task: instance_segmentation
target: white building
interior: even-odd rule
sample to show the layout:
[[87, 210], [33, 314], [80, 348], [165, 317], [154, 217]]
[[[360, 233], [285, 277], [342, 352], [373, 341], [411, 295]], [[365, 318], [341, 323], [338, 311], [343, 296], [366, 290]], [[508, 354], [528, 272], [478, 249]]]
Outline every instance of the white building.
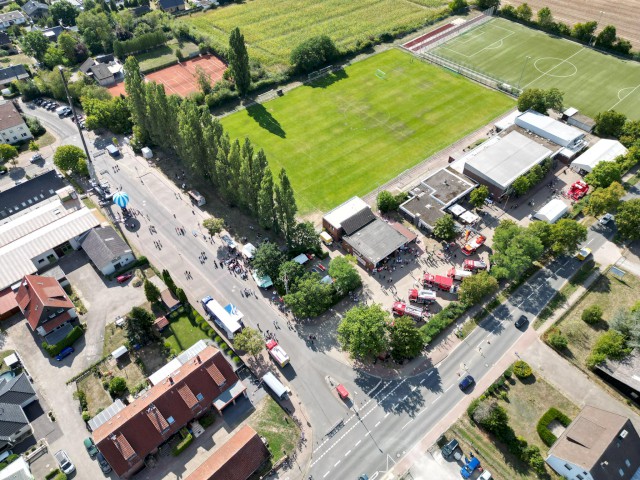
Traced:
[[559, 199], [553, 199], [543, 206], [539, 211], [534, 214], [534, 217], [538, 219], [546, 222], [550, 224], [554, 223], [564, 216], [569, 210], [569, 206]]
[[134, 261], [135, 257], [130, 247], [118, 234], [112, 227], [101, 227], [90, 230], [86, 237], [82, 241], [82, 247], [96, 267], [104, 275], [110, 275], [119, 270], [124, 266]]
[[550, 141], [577, 153], [579, 149], [584, 148], [584, 144], [586, 133], [571, 126], [535, 111], [529, 110], [516, 118], [514, 123], [518, 126]]
[[33, 137], [22, 117], [12, 102], [9, 101], [4, 103], [0, 104], [0, 138], [3, 143], [13, 144], [19, 141], [23, 141], [31, 139]]
[[13, 25], [21, 25], [26, 23], [26, 18], [21, 11], [11, 11], [11, 12], [0, 14], [0, 30], [4, 30], [8, 28]]
[[606, 139], [601, 139], [585, 152], [571, 162], [571, 168], [576, 171], [591, 172], [596, 165], [601, 162], [607, 162], [614, 161], [616, 157], [627, 154], [627, 150], [619, 141]]

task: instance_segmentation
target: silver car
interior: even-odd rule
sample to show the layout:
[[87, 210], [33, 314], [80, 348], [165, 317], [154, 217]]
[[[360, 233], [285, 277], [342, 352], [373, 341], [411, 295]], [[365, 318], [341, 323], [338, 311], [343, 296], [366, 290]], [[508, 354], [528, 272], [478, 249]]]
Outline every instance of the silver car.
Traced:
[[58, 450], [54, 455], [55, 458], [61, 470], [67, 475], [71, 474], [75, 471], [75, 467], [71, 461], [67, 453], [63, 450]]

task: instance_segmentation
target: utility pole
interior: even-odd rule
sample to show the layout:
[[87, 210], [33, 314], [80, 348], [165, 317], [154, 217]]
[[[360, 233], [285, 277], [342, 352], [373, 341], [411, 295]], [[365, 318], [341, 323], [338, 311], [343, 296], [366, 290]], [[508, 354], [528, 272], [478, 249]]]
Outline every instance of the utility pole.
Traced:
[[62, 66], [59, 66], [58, 68], [62, 80], [69, 105], [70, 105], [75, 122], [77, 128], [82, 142], [87, 159], [87, 164], [90, 177], [93, 180], [97, 180], [92, 159], [90, 154], [82, 131], [74, 104], [69, 93], [67, 81], [64, 75], [64, 71]]
[[526, 66], [528, 62], [531, 58], [531, 56], [526, 56], [523, 66], [522, 71], [521, 69], [521, 74], [519, 78], [517, 88], [520, 89], [521, 82]]

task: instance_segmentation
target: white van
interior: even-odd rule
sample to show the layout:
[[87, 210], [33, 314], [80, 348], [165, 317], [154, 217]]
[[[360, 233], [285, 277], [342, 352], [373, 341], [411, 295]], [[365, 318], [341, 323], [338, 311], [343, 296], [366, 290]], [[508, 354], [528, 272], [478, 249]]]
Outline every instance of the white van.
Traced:
[[4, 462], [7, 458], [13, 454], [12, 450], [7, 450], [1, 453], [0, 454], [0, 462]]
[[267, 385], [278, 399], [283, 400], [287, 398], [290, 393], [290, 388], [286, 387], [270, 372], [268, 372], [262, 377], [262, 382]]

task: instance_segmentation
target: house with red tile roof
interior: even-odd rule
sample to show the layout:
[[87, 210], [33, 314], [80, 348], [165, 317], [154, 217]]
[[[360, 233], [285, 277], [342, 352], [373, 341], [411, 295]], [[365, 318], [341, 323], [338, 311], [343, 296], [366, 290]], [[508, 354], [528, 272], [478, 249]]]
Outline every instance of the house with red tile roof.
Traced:
[[185, 480], [246, 480], [254, 473], [270, 458], [270, 454], [264, 442], [254, 429], [246, 424], [224, 444], [216, 450], [192, 473]]
[[19, 307], [26, 319], [32, 330], [38, 332], [41, 336], [45, 336], [77, 317], [75, 307], [61, 285], [55, 278], [35, 275], [26, 275], [21, 282], [15, 297]]
[[123, 478], [128, 478], [143, 467], [147, 455], [156, 453], [159, 447], [165, 443], [184, 426], [208, 412], [213, 407], [220, 413], [240, 396], [245, 394], [246, 389], [220, 351], [211, 345], [207, 347], [185, 363], [161, 382], [156, 384], [144, 394], [99, 425], [93, 433], [93, 439], [97, 447], [118, 475]]

